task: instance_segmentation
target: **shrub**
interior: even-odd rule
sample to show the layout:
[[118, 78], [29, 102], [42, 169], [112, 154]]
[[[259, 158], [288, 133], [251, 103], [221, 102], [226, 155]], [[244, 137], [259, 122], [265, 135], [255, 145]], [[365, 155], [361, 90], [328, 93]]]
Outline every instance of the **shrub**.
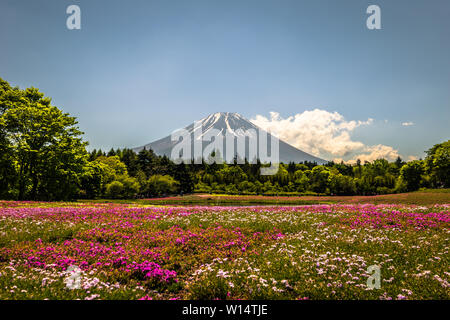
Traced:
[[179, 188], [179, 182], [172, 177], [168, 175], [154, 175], [149, 178], [147, 182], [146, 191], [152, 195], [160, 196], [166, 194], [173, 194], [178, 192]]
[[122, 197], [123, 196], [124, 186], [120, 181], [113, 181], [106, 186], [106, 195], [108, 198], [117, 199]]

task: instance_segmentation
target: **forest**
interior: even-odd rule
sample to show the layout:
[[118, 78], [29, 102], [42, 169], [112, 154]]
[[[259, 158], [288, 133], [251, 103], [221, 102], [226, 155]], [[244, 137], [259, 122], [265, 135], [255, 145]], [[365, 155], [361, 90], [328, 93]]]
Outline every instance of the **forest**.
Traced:
[[76, 119], [52, 104], [50, 99], [37, 89], [32, 87], [23, 90], [0, 78], [0, 198], [18, 200], [63, 200], [107, 198], [118, 199], [159, 197], [177, 194], [202, 193], [285, 195], [373, 195], [414, 191], [423, 188], [450, 188], [450, 140], [436, 144], [426, 151], [426, 158], [407, 162], [399, 158], [393, 162], [382, 159], [362, 163], [358, 161], [354, 165], [330, 162], [324, 165], [309, 162], [280, 164], [277, 174], [270, 176], [260, 175], [260, 168], [271, 164], [232, 163], [226, 164], [189, 163], [175, 164], [168, 157], [156, 155], [153, 151], [144, 149], [137, 153], [130, 149], [88, 150], [88, 142], [84, 141]]

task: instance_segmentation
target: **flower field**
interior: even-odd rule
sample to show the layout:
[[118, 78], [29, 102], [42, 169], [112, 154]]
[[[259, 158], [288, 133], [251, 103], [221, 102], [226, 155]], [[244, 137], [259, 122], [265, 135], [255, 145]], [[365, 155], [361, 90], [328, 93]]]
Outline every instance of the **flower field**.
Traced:
[[[450, 299], [450, 286], [449, 249], [450, 205], [444, 204], [422, 206], [394, 204], [338, 204], [291, 206], [216, 207], [198, 206], [139, 206], [135, 204], [7, 202], [3, 200], [0, 204], [0, 299], [351, 299]], [[368, 279], [372, 273], [368, 270], [370, 266], [380, 266], [380, 289], [368, 287]]]

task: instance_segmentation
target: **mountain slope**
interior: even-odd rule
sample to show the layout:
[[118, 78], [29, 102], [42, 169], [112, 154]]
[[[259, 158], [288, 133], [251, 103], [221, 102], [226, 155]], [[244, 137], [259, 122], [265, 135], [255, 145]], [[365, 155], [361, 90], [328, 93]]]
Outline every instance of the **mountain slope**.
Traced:
[[[215, 135], [219, 134], [223, 135], [227, 132], [236, 138], [244, 136], [244, 132], [248, 130], [255, 130], [259, 137], [259, 132], [263, 132], [267, 134], [268, 140], [266, 149], [270, 150], [270, 140], [272, 136], [237, 113], [221, 112], [212, 114], [184, 128], [191, 135], [191, 145], [194, 145], [194, 139], [202, 138], [206, 135]], [[320, 164], [326, 163], [326, 161], [304, 152], [279, 139], [279, 160], [284, 163], [293, 162], [304, 162], [302, 161], [316, 162]], [[141, 151], [144, 147], [147, 149], [152, 149], [156, 154], [171, 157], [172, 149], [179, 143], [171, 140], [171, 135], [140, 147], [132, 149], [137, 152]], [[226, 152], [227, 146], [224, 138], [223, 158], [228, 159]], [[245, 157], [249, 159], [249, 146], [247, 141], [245, 148]], [[207, 145], [211, 143], [208, 137], [207, 141], [203, 141], [202, 146], [203, 151]], [[236, 141], [233, 156], [237, 154]], [[192, 146], [192, 154], [194, 154]], [[260, 154], [258, 146], [258, 154]], [[242, 154], [238, 154], [243, 158]]]

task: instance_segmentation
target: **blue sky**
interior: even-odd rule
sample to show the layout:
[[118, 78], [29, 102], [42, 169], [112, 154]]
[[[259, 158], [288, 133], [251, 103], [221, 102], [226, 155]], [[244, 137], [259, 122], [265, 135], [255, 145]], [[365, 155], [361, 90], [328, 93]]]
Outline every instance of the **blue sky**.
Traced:
[[[349, 138], [341, 141], [360, 142], [365, 146], [346, 155], [332, 150], [319, 150], [322, 156], [348, 159], [377, 145], [390, 146], [404, 157], [412, 156], [423, 157], [423, 152], [434, 144], [450, 139], [450, 40], [450, 2], [446, 0], [425, 1], [301, 0], [235, 0], [81, 1], [46, 0], [40, 1], [1, 0], [0, 5], [0, 77], [19, 87], [35, 86], [52, 98], [54, 104], [78, 118], [81, 127], [92, 148], [131, 147], [148, 143], [211, 113], [219, 111], [237, 112], [248, 118], [264, 117], [275, 126], [288, 120], [295, 127], [294, 115], [305, 120], [305, 113], [315, 109], [339, 114], [343, 118], [331, 122], [345, 125], [351, 121], [372, 122], [332, 133], [336, 137], [347, 131]], [[366, 25], [366, 9], [371, 3], [381, 7], [382, 30], [367, 30]], [[75, 3], [81, 7], [81, 30], [67, 30], [66, 25], [66, 7]], [[287, 141], [310, 150], [308, 141]], [[268, 112], [279, 112], [279, 118], [272, 121]]]

